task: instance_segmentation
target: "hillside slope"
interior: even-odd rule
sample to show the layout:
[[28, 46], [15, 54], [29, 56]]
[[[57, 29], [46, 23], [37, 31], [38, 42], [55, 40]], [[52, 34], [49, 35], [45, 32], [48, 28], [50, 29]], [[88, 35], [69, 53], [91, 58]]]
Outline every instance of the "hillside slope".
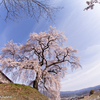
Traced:
[[80, 99], [83, 100], [100, 100], [100, 91], [96, 92], [93, 94], [89, 96], [85, 96], [84, 99]]
[[0, 84], [0, 100], [50, 100], [48, 98], [43, 95], [35, 89], [31, 87], [23, 85], [10, 83], [3, 83], [5, 84]]
[[90, 91], [90, 90], [99, 91], [100, 91], [100, 85], [92, 87], [81, 89], [82, 90], [70, 91], [61, 91], [60, 94], [62, 98], [64, 97], [69, 98], [67, 97], [72, 97], [85, 95], [89, 95]]

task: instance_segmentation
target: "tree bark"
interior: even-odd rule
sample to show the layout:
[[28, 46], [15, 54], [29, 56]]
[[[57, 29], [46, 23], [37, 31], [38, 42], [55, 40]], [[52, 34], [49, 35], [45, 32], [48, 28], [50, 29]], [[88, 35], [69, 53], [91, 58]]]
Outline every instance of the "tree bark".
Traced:
[[38, 72], [36, 75], [36, 78], [33, 82], [33, 88], [37, 89], [38, 91]]

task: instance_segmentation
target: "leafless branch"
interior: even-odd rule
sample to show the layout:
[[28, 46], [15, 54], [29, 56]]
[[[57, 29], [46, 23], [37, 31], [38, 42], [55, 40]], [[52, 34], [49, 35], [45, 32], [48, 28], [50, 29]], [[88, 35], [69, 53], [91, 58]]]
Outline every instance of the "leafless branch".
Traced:
[[48, 1], [46, 0], [2, 0], [0, 3], [0, 7], [4, 8], [2, 9], [1, 10], [5, 9], [3, 10], [6, 10], [2, 13], [4, 13], [4, 16], [1, 12], [0, 17], [2, 14], [6, 22], [8, 19], [15, 21], [19, 18], [21, 18], [25, 15], [34, 19], [34, 17], [37, 21], [38, 22], [40, 17], [46, 18], [47, 20], [47, 18], [53, 21], [53, 19], [55, 15], [55, 11], [57, 11], [62, 8], [60, 7], [57, 8], [49, 4], [49, 0]]
[[89, 9], [93, 9], [95, 4], [98, 3], [100, 4], [100, 1], [98, 0], [89, 0], [91, 1], [86, 1], [87, 6], [88, 5], [84, 10], [84, 11]]

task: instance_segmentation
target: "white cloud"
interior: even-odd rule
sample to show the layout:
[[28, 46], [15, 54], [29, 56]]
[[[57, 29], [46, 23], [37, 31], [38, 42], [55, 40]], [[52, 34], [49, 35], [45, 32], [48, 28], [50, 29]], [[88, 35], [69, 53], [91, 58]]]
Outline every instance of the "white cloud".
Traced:
[[70, 91], [77, 90], [89, 87], [95, 86], [99, 84], [100, 82], [99, 78], [100, 74], [100, 63], [96, 65], [96, 63], [93, 63], [84, 67], [86, 68], [77, 72], [66, 75], [66, 77], [62, 80], [61, 85], [62, 83], [62, 87], [61, 91]]
[[87, 55], [91, 55], [95, 54], [100, 53], [100, 45], [95, 45], [88, 47], [85, 51], [86, 56]]
[[82, 62], [83, 66], [82, 64], [82, 69], [77, 70], [79, 71], [76, 70], [75, 72], [66, 74], [66, 77], [62, 80], [61, 85], [62, 83], [61, 87], [62, 86], [61, 90], [64, 91], [70, 91], [77, 90], [89, 87], [95, 86], [99, 84], [100, 84], [100, 79], [99, 81], [100, 73], [100, 45], [96, 45], [98, 44], [94, 45], [88, 47], [80, 53], [82, 54], [80, 55], [84, 55], [80, 58], [82, 58]]
[[9, 33], [10, 29], [10, 28], [11, 27], [7, 26], [0, 35], [0, 47], [5, 46], [3, 45], [7, 42], [8, 38], [7, 37]]

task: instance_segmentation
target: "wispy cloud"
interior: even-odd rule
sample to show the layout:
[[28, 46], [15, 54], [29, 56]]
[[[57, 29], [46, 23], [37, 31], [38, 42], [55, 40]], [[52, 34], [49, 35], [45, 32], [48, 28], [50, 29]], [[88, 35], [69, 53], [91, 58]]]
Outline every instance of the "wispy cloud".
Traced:
[[100, 74], [100, 45], [93, 45], [86, 48], [86, 49], [82, 51], [82, 55], [84, 55], [82, 59], [83, 65], [82, 64], [82, 69], [80, 69], [77, 71], [66, 74], [66, 77], [62, 80], [61, 84], [62, 82], [62, 89], [60, 90], [65, 91], [69, 91], [78, 90], [83, 88], [95, 86], [99, 84], [100, 82], [99, 78]]
[[96, 45], [98, 44], [94, 45], [87, 47], [88, 48], [84, 51], [86, 55], [91, 55], [100, 53], [100, 45]]
[[1, 34], [0, 32], [0, 47], [4, 46], [4, 45], [7, 41], [8, 40], [8, 36], [10, 29], [10, 27], [8, 25], [2, 32]]
[[[60, 90], [65, 91], [70, 91], [77, 90], [89, 87], [95, 86], [99, 84], [100, 82], [99, 78], [100, 74], [100, 63], [98, 64], [93, 65], [95, 64], [91, 64], [88, 66], [85, 66], [85, 68], [87, 67], [87, 69], [88, 70], [84, 69], [79, 71], [78, 72], [69, 74], [67, 75], [66, 76], [61, 83], [62, 85], [62, 89]], [[90, 68], [88, 68], [88, 67], [92, 67]]]

